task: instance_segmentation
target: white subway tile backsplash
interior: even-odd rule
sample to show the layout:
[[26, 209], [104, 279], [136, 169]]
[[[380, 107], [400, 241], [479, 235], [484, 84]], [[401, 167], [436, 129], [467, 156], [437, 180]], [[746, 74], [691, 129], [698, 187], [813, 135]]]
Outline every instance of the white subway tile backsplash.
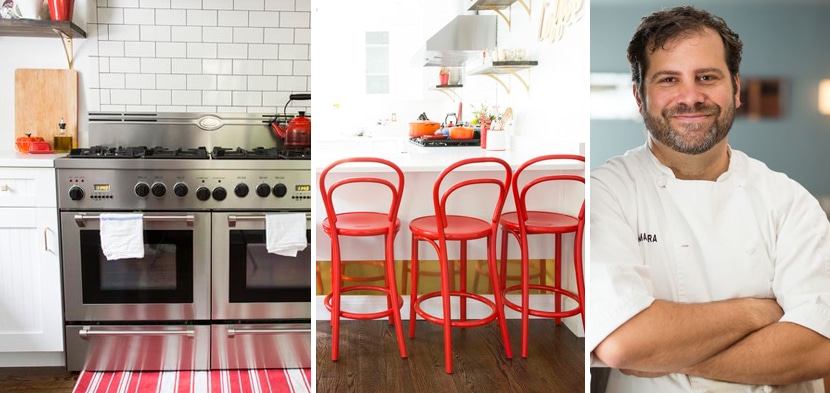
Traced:
[[249, 25], [252, 27], [279, 27], [279, 12], [259, 11], [251, 11], [250, 14], [250, 21]]
[[149, 74], [162, 73], [167, 74], [171, 73], [171, 59], [159, 58], [141, 58], [141, 72], [144, 73], [151, 73]]
[[213, 75], [187, 75], [187, 86], [188, 90], [216, 90], [217, 86], [217, 76]]
[[232, 74], [232, 60], [228, 59], [205, 59], [203, 61], [202, 72], [205, 74], [223, 74], [228, 75]]
[[141, 94], [140, 90], [134, 89], [111, 89], [111, 104], [130, 105], [141, 105]]
[[172, 91], [172, 101], [179, 105], [200, 105], [202, 104], [200, 91], [192, 91], [189, 90], [185, 91]]
[[266, 28], [264, 31], [265, 35], [264, 40], [265, 43], [295, 43], [295, 29], [275, 28]]
[[218, 58], [235, 59], [247, 59], [248, 55], [248, 44], [218, 44]]
[[125, 87], [128, 89], [156, 89], [156, 79], [154, 74], [126, 74], [125, 77]]
[[248, 20], [249, 11], [224, 11], [219, 13], [218, 18], [218, 26], [241, 27], [247, 27], [249, 23]]
[[280, 27], [306, 28], [310, 28], [310, 12], [280, 12]]
[[190, 26], [217, 26], [217, 11], [213, 10], [187, 10], [187, 24]]
[[156, 25], [168, 25], [172, 26], [177, 25], [186, 25], [186, 11], [179, 9], [156, 9], [155, 12]]
[[278, 85], [277, 89], [281, 91], [308, 91], [308, 78], [300, 76], [278, 76]]
[[202, 61], [199, 59], [172, 59], [172, 73], [177, 74], [200, 74], [202, 71]]
[[109, 39], [113, 41], [139, 41], [140, 39], [139, 26], [135, 25], [120, 25], [114, 24], [109, 26]]
[[272, 59], [277, 57], [278, 51], [278, 45], [272, 44], [250, 44], [248, 58], [251, 59]]
[[171, 105], [171, 90], [148, 90], [144, 89], [146, 90], [141, 90], [142, 94], [141, 95], [142, 104], [149, 105]]
[[264, 0], [233, 0], [234, 9], [241, 10], [264, 10]]
[[136, 58], [110, 57], [110, 72], [131, 73], [136, 73], [141, 72], [140, 60]]
[[154, 10], [150, 9], [124, 9], [124, 23], [127, 24], [151, 25], [155, 24], [155, 14]]
[[231, 92], [227, 91], [204, 91], [202, 94], [202, 99], [203, 105], [232, 105], [232, 97]]
[[262, 92], [253, 92], [233, 91], [233, 99], [232, 101], [234, 106], [262, 106]]
[[125, 105], [106, 105], [102, 104], [101, 107], [101, 111], [122, 112], [127, 110]]
[[157, 74], [155, 77], [157, 86], [172, 90], [186, 90], [187, 88], [186, 75], [174, 74]]
[[278, 59], [309, 59], [309, 45], [282, 44], [279, 47], [279, 52]]
[[119, 41], [100, 41], [98, 50], [100, 56], [113, 57], [118, 56], [116, 57], [124, 56], [125, 52], [125, 42]]
[[205, 9], [230, 10], [234, 9], [233, 8], [233, 2], [226, 0], [203, 0], [202, 8]]
[[171, 40], [181, 42], [201, 42], [202, 36], [202, 27], [186, 26], [171, 26]]
[[233, 74], [242, 75], [263, 75], [263, 60], [233, 60]]
[[125, 42], [124, 45], [124, 55], [128, 57], [156, 57], [156, 44], [153, 42]]
[[224, 43], [228, 43], [233, 42], [233, 29], [230, 27], [203, 27], [203, 42]]
[[156, 56], [160, 57], [169, 58], [182, 58], [186, 57], [186, 50], [187, 48], [186, 43], [174, 42], [160, 42], [156, 44]]
[[123, 89], [126, 87], [125, 82], [125, 74], [119, 73], [101, 73], [100, 76], [100, 87], [108, 89]]
[[263, 75], [290, 75], [293, 69], [293, 62], [289, 60], [265, 60], [263, 63]]
[[265, 10], [278, 11], [295, 11], [295, 0], [265, 0], [264, 6]]
[[170, 8], [171, 4], [171, 0], [140, 0], [139, 5], [142, 8], [150, 8], [154, 9], [163, 8]]
[[229, 75], [219, 75], [217, 78], [217, 88], [220, 90], [228, 90], [232, 91], [237, 90], [246, 90], [248, 77], [247, 76]]
[[238, 43], [264, 43], [264, 29], [262, 28], [234, 27], [234, 38], [233, 42]]
[[88, 82], [91, 94], [86, 101], [90, 110], [116, 110], [211, 112], [272, 112], [282, 107], [292, 92], [307, 92], [310, 88], [310, 36], [311, 0], [99, 0], [92, 2], [96, 10], [88, 22], [91, 43], [96, 57], [97, 79]]
[[157, 107], [154, 105], [126, 105], [125, 107], [125, 111], [132, 112], [153, 112], [157, 111]]
[[252, 76], [254, 75], [248, 77], [248, 82], [247, 91], [272, 91], [277, 89], [277, 76]]
[[217, 58], [217, 44], [213, 43], [187, 43], [187, 58]]

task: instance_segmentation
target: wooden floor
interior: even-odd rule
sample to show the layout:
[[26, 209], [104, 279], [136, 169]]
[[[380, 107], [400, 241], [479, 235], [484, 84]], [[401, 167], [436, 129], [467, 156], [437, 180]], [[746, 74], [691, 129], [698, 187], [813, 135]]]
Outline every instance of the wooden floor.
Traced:
[[[550, 320], [531, 320], [530, 331], [530, 349], [527, 359], [520, 358], [520, 320], [507, 320], [514, 357], [511, 361], [506, 359], [496, 323], [482, 327], [467, 329], [453, 329], [453, 374], [446, 374], [444, 367], [443, 335], [441, 326], [419, 320], [415, 339], [406, 338], [409, 359], [400, 359], [393, 326], [384, 321], [360, 321], [344, 320], [341, 324], [340, 359], [336, 362], [331, 361], [331, 329], [328, 321], [317, 321], [317, 364], [316, 373], [318, 393], [341, 392], [411, 392], [415, 393], [486, 392], [584, 392], [584, 338], [578, 338], [563, 325], [557, 326]], [[409, 321], [405, 321], [405, 334]]]
[[79, 374], [78, 372], [68, 372], [62, 367], [32, 367], [28, 368], [0, 368], [0, 392], [7, 393], [71, 393], [73, 389]]

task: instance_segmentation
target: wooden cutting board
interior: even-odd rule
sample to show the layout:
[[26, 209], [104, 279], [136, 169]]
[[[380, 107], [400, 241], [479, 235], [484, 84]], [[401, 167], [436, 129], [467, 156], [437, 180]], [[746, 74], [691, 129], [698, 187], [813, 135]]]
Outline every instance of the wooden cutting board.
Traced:
[[78, 74], [76, 70], [62, 69], [15, 69], [15, 122], [16, 138], [28, 134], [42, 137], [51, 144], [53, 140], [53, 136], [59, 133], [58, 123], [62, 117], [66, 123], [66, 134], [73, 137], [73, 147], [77, 147], [78, 139]]

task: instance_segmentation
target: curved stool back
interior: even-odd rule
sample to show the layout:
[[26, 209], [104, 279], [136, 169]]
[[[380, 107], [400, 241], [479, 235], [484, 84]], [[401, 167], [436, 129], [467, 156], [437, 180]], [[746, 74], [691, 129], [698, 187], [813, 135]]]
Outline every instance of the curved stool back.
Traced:
[[[544, 174], [528, 180], [522, 178], [523, 173], [538, 164], [571, 160], [584, 162], [584, 156], [576, 155], [543, 155], [527, 161], [516, 170], [511, 185], [516, 211], [503, 214], [501, 218], [502, 235], [501, 278], [500, 288], [506, 306], [522, 313], [522, 356], [527, 358], [528, 344], [528, 326], [529, 316], [554, 318], [559, 325], [561, 318], [581, 314], [584, 326], [584, 284], [581, 255], [582, 232], [584, 227], [584, 195], [581, 202], [581, 207], [577, 216], [563, 212], [535, 209], [528, 205], [529, 195], [543, 190], [541, 185], [555, 183], [577, 183], [584, 193], [585, 176], [566, 174]], [[540, 265], [540, 284], [530, 284], [528, 235], [555, 234], [554, 284], [548, 286], [544, 281], [544, 261]], [[561, 236], [566, 233], [575, 233], [580, 247], [574, 249], [575, 278], [578, 290], [576, 295], [562, 287], [561, 261], [562, 257]], [[521, 249], [521, 273], [520, 284], [507, 287], [505, 282], [507, 259], [508, 234], [512, 234], [517, 240]], [[531, 289], [554, 292], [554, 311], [535, 310], [529, 307], [529, 293]], [[576, 301], [578, 306], [570, 310], [561, 311], [561, 297], [564, 295]], [[516, 304], [507, 299], [507, 292], [521, 290], [521, 304]], [[520, 185], [523, 180], [527, 182]]]
[[[492, 280], [497, 280], [497, 268], [495, 248], [495, 241], [502, 209], [506, 199], [512, 174], [512, 170], [506, 162], [498, 158], [490, 157], [478, 157], [458, 161], [443, 170], [435, 181], [432, 192], [434, 215], [416, 218], [409, 224], [412, 235], [412, 265], [410, 315], [410, 337], [414, 339], [416, 314], [430, 322], [443, 325], [445, 352], [445, 366], [447, 374], [452, 372], [452, 355], [451, 328], [456, 327], [466, 328], [486, 325], [496, 320], [500, 328], [507, 358], [512, 358], [501, 296], [496, 296], [494, 301], [466, 291], [466, 278], [467, 240], [486, 239], [487, 247], [487, 254]], [[487, 219], [457, 214], [451, 214], [448, 207], [450, 200], [454, 203], [459, 191], [486, 185], [495, 187], [497, 191], [492, 208], [492, 212]], [[431, 292], [418, 296], [417, 290], [418, 266], [418, 249], [419, 241], [425, 241], [433, 247], [438, 255], [441, 272], [441, 292]], [[460, 249], [461, 281], [459, 291], [450, 290], [451, 276], [449, 272], [450, 263], [447, 248], [448, 241], [457, 241], [461, 243]], [[493, 311], [489, 316], [476, 320], [466, 320], [466, 303], [468, 299], [476, 300], [489, 306]], [[441, 296], [442, 316], [438, 317], [425, 312], [420, 306], [421, 301]], [[457, 181], [449, 179], [450, 174], [464, 173], [458, 169], [470, 169], [475, 165], [477, 169], [496, 173], [491, 176], [468, 177]], [[460, 320], [452, 320], [450, 296], [460, 297]], [[485, 168], [481, 168], [482, 164], [493, 164]]]
[[[398, 212], [404, 188], [404, 175], [400, 168], [392, 162], [384, 159], [372, 157], [353, 157], [335, 161], [323, 170], [320, 176], [319, 185], [322, 200], [326, 213], [326, 218], [323, 222], [323, 230], [331, 239], [331, 257], [332, 261], [331, 292], [324, 300], [324, 304], [331, 312], [332, 340], [332, 360], [337, 360], [339, 344], [339, 322], [341, 317], [364, 320], [388, 317], [391, 323], [395, 326], [401, 357], [407, 357], [400, 314], [403, 300], [397, 291], [394, 266], [394, 239], [400, 227]], [[340, 247], [340, 236], [356, 237], [361, 236], [383, 236], [385, 241], [384, 285], [355, 285], [343, 288], [340, 275], [343, 270], [343, 264]], [[335, 207], [335, 191], [346, 190], [345, 186], [356, 187], [368, 184], [377, 184], [390, 191], [390, 207], [355, 211], [338, 211]], [[384, 293], [387, 299], [387, 309], [378, 312], [366, 313], [356, 313], [342, 310], [340, 300], [342, 293], [356, 290], [378, 291]], [[336, 168], [352, 163], [376, 164], [391, 173], [393, 180], [389, 180], [383, 177], [366, 175], [346, 178], [327, 184], [329, 173]], [[371, 200], [376, 202], [378, 197]]]

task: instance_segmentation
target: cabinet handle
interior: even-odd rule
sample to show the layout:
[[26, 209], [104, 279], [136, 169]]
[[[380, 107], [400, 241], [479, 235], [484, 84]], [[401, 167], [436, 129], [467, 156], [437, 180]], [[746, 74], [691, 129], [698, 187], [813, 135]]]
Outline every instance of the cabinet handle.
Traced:
[[91, 336], [159, 336], [178, 335], [190, 337], [194, 337], [196, 331], [192, 330], [121, 330], [99, 331], [93, 330], [89, 327], [83, 327], [79, 332], [79, 336], [85, 339]]
[[306, 333], [310, 333], [312, 329], [282, 329], [276, 328], [272, 329], [264, 328], [258, 329], [232, 328], [228, 328], [227, 333], [229, 337], [233, 337], [236, 335], [266, 334], [287, 334]]
[[[228, 215], [228, 227], [236, 227], [237, 221], [265, 221], [266, 218], [264, 214], [258, 215]], [[311, 213], [306, 213], [306, 220], [310, 222], [311, 217]]]
[[43, 232], [44, 246], [44, 250], [47, 252], [51, 252], [48, 245], [48, 232], [49, 228], [47, 227], [48, 228], [44, 228]]

